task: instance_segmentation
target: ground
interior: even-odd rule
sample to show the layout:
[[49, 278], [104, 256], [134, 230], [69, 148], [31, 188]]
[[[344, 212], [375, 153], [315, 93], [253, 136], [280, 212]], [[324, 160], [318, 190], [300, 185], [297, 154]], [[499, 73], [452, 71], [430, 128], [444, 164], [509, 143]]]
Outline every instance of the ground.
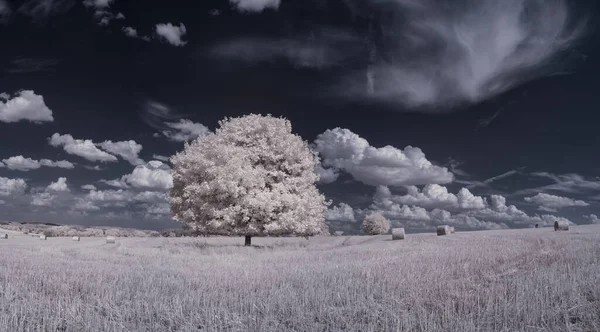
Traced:
[[600, 331], [600, 225], [574, 226], [568, 232], [555, 232], [549, 228], [455, 233], [449, 236], [430, 234], [408, 234], [405, 240], [391, 242], [391, 235], [380, 236], [316, 237], [309, 240], [293, 238], [253, 238], [253, 248], [243, 247], [243, 238], [118, 238], [115, 244], [107, 244], [103, 238], [82, 238], [79, 243], [67, 238], [49, 238], [45, 241], [18, 232], [10, 232], [8, 240], [0, 239], [0, 331], [365, 331]]

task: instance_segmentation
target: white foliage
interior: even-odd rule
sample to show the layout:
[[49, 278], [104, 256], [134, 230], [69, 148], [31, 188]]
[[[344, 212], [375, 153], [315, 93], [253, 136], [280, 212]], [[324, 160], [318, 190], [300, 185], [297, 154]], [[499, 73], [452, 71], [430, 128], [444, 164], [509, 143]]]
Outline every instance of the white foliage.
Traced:
[[199, 231], [215, 234], [261, 236], [290, 234], [303, 236], [319, 234], [326, 230], [325, 219], [326, 204], [324, 196], [318, 192], [315, 183], [319, 180], [314, 168], [318, 163], [318, 158], [300, 137], [292, 133], [291, 123], [285, 119], [253, 114], [237, 118], [227, 118], [219, 122], [219, 127], [215, 132], [200, 137], [191, 143], [186, 143], [184, 150], [173, 157], [173, 186], [169, 196], [174, 219], [189, 225]]
[[363, 232], [369, 235], [375, 235], [384, 234], [388, 232], [390, 228], [390, 224], [388, 220], [380, 213], [376, 212], [370, 212], [365, 218], [363, 222], [362, 227]]

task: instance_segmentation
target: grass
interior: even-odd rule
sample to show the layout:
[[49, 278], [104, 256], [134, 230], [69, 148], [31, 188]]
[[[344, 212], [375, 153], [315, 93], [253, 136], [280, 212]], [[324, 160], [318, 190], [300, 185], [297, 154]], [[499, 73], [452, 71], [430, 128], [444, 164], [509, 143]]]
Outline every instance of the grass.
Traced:
[[319, 237], [308, 240], [291, 238], [254, 238], [254, 248], [242, 247], [243, 238], [118, 238], [116, 244], [106, 244], [103, 238], [82, 238], [80, 243], [67, 238], [49, 238], [47, 242], [11, 232], [9, 240], [0, 240], [0, 331], [32, 331], [600, 331], [600, 225], [575, 227], [567, 232], [555, 232], [550, 228], [461, 233], [445, 236], [430, 234], [408, 235], [404, 241], [391, 241], [391, 236], [337, 237]]

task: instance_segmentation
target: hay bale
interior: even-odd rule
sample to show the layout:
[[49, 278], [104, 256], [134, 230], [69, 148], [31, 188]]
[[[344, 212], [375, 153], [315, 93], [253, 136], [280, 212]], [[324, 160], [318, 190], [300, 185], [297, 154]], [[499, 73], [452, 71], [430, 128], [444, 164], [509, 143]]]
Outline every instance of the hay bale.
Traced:
[[112, 236], [108, 236], [106, 239], [106, 243], [116, 243], [116, 238]]
[[79, 236], [75, 236], [71, 239], [74, 241], [78, 241], [79, 242], [80, 241], [80, 237]]
[[41, 235], [39, 236], [40, 240], [47, 240], [47, 236], [45, 235]]
[[447, 225], [441, 225], [436, 228], [436, 232], [438, 236], [449, 235], [450, 233], [450, 227]]
[[405, 239], [405, 229], [403, 228], [392, 228], [391, 232], [392, 234], [392, 240], [401, 240]]
[[8, 234], [0, 234], [0, 239], [8, 239]]
[[568, 231], [569, 229], [569, 222], [560, 220], [562, 221], [555, 221], [554, 224], [554, 230], [557, 231]]

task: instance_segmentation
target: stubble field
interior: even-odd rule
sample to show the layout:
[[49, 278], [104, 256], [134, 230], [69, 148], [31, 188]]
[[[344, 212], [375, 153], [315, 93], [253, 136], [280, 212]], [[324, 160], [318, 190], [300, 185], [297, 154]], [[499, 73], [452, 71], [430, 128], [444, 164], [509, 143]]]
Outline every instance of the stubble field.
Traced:
[[600, 331], [600, 225], [573, 227], [569, 232], [554, 232], [551, 228], [537, 229], [470, 232], [438, 237], [434, 234], [408, 234], [406, 241], [391, 241], [391, 236], [314, 237], [309, 240], [292, 238], [254, 238], [252, 248], [243, 247], [243, 238], [118, 238], [115, 244], [106, 244], [103, 238], [82, 238], [80, 243], [67, 238], [49, 238], [45, 241], [11, 231], [8, 240], [0, 240], [0, 331], [366, 331]]

